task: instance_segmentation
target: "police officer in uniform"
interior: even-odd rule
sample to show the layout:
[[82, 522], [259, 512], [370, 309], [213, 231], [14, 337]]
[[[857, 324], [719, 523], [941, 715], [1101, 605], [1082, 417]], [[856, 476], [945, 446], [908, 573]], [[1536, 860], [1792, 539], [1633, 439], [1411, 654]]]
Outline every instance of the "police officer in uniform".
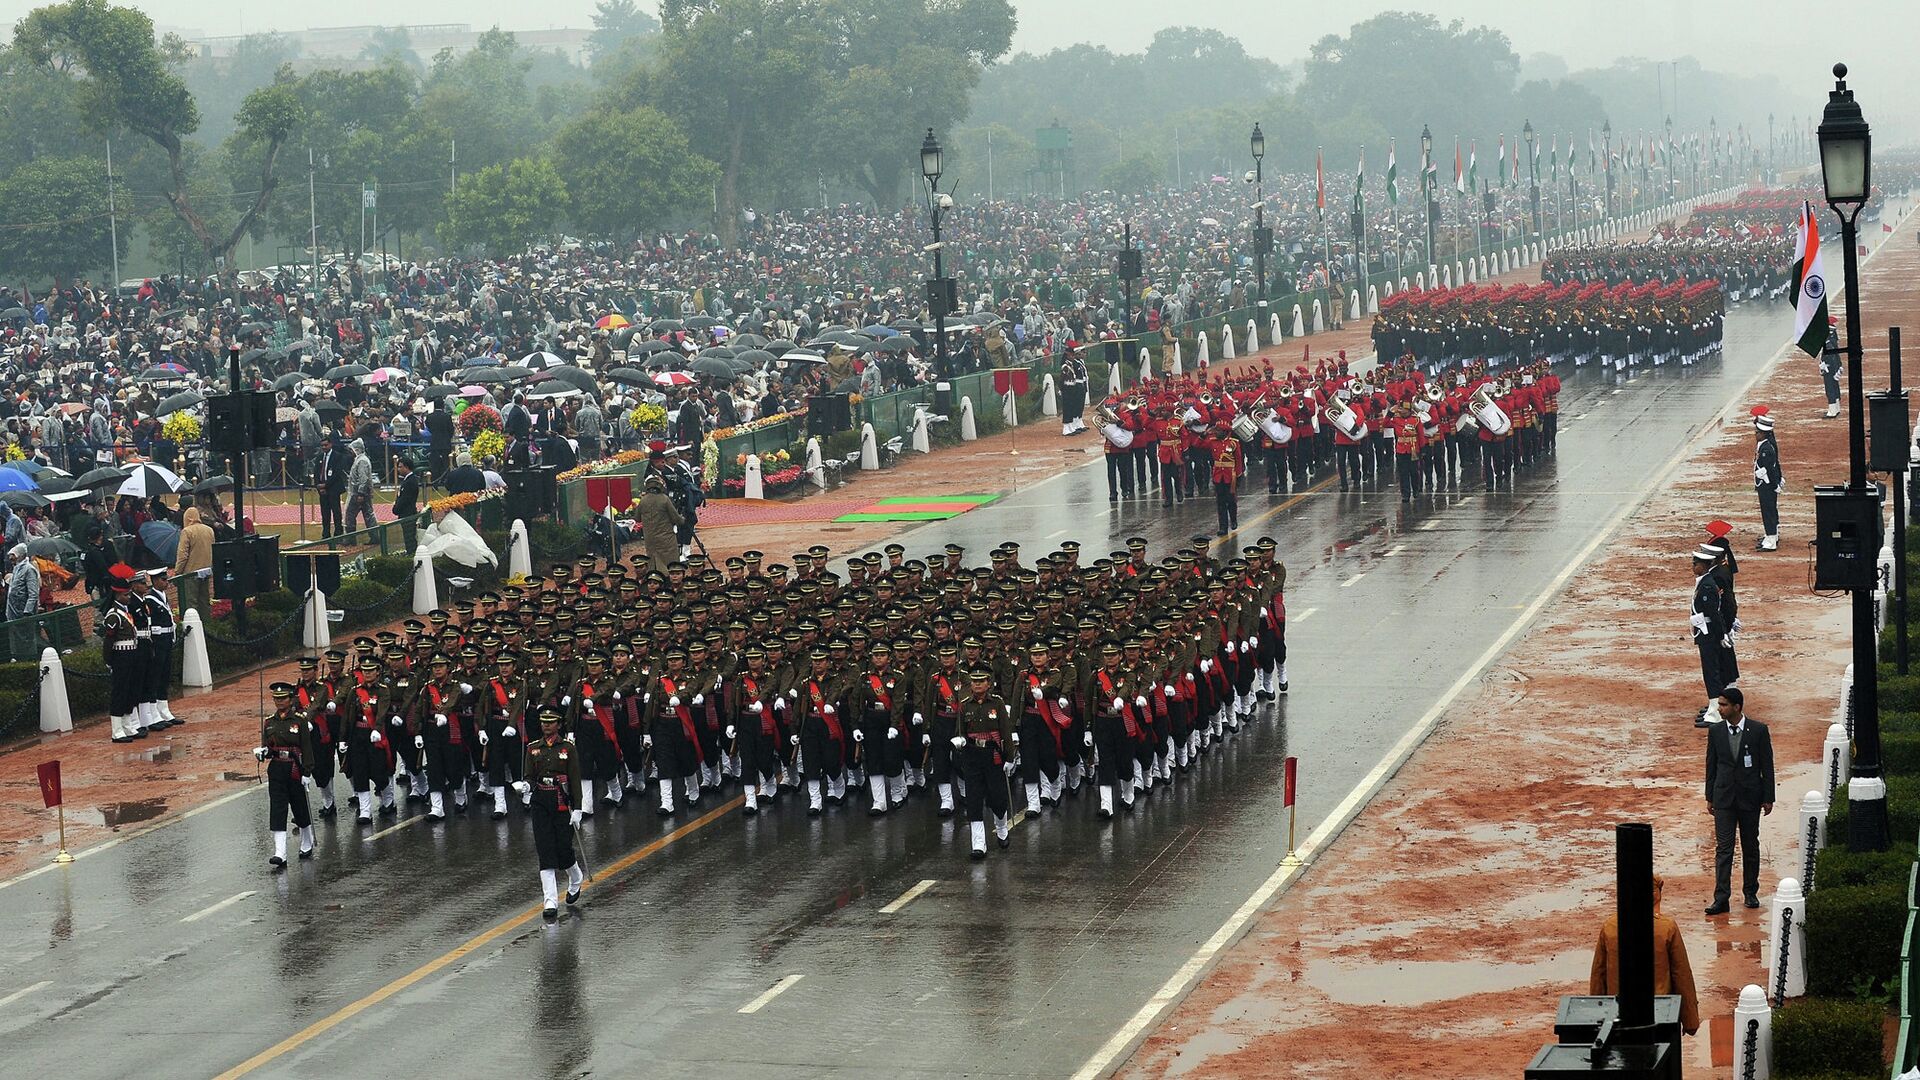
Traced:
[[129, 602], [133, 570], [123, 563], [114, 565], [109, 572], [110, 602], [100, 621], [99, 627], [110, 680], [110, 723], [113, 743], [126, 743], [145, 736], [146, 732], [139, 722], [138, 708], [144, 683], [144, 671], [140, 664], [139, 624]]
[[290, 811], [295, 826], [300, 830], [299, 858], [311, 858], [314, 843], [306, 786], [309, 777], [305, 768], [313, 756], [313, 726], [307, 717], [295, 710], [295, 686], [278, 681], [270, 687], [276, 711], [262, 721], [261, 744], [254, 749], [256, 760], [267, 763], [270, 829], [275, 851], [268, 861], [276, 870], [286, 866], [287, 820]]
[[1062, 436], [1070, 436], [1084, 432], [1086, 428], [1083, 415], [1087, 399], [1088, 373], [1085, 362], [1077, 348], [1070, 348], [1060, 367]]
[[1722, 649], [1729, 646], [1730, 628], [1723, 623], [1724, 601], [1720, 584], [1712, 571], [1721, 554], [1717, 547], [1703, 543], [1692, 555], [1692, 565], [1695, 578], [1689, 621], [1694, 642], [1698, 650], [1707, 700], [1695, 722], [1696, 727], [1705, 728], [1711, 722], [1707, 714], [1713, 710], [1726, 683], [1721, 661]]

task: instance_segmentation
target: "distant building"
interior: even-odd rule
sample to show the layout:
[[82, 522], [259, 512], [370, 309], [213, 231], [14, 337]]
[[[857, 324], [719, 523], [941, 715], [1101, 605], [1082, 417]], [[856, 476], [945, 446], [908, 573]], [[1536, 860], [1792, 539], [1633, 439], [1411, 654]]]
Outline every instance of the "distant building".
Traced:
[[[355, 60], [378, 32], [389, 28], [375, 25], [358, 25], [279, 32], [280, 36], [295, 44], [302, 60]], [[393, 29], [404, 29], [414, 52], [425, 64], [445, 48], [457, 54], [473, 50], [483, 30], [464, 23], [407, 24]], [[511, 31], [521, 47], [545, 51], [558, 51], [578, 65], [587, 62], [588, 29], [555, 28]], [[230, 58], [247, 35], [209, 36], [188, 36], [188, 42], [201, 56], [211, 59]]]

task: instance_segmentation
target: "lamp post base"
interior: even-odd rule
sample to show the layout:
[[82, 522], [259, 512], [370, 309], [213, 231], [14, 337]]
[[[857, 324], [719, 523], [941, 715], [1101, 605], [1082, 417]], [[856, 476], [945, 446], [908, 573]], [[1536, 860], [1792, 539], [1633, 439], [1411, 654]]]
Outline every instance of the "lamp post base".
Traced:
[[1890, 846], [1890, 824], [1886, 798], [1886, 784], [1880, 777], [1867, 777], [1855, 776], [1848, 781], [1848, 849], [1857, 852], [1887, 850]]

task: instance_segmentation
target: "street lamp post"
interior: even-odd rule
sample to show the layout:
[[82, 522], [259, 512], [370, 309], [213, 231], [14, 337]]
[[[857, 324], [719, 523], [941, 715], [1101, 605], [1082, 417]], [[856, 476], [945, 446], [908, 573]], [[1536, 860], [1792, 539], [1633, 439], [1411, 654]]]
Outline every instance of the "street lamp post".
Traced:
[[1265, 138], [1257, 121], [1250, 136], [1250, 150], [1255, 163], [1253, 175], [1255, 190], [1253, 240], [1256, 269], [1255, 303], [1257, 307], [1260, 324], [1264, 327], [1268, 297], [1265, 260], [1272, 243], [1271, 230], [1264, 226], [1263, 159], [1265, 151]]
[[[1831, 92], [1817, 133], [1826, 200], [1841, 222], [1847, 333], [1846, 349], [1849, 387], [1849, 491], [1857, 495], [1869, 494], [1862, 364], [1863, 350], [1859, 301], [1856, 221], [1870, 193], [1870, 129], [1845, 82], [1847, 65], [1835, 64], [1836, 87]], [[1855, 719], [1853, 764], [1849, 784], [1849, 848], [1856, 851], [1885, 850], [1890, 843], [1884, 779], [1881, 775], [1881, 741], [1878, 726], [1876, 624], [1872, 591], [1867, 587], [1852, 590]]]
[[1603, 218], [1611, 218], [1613, 213], [1614, 193], [1613, 158], [1611, 152], [1611, 128], [1610, 119], [1603, 122], [1603, 148], [1606, 164], [1605, 188], [1606, 202]]
[[942, 148], [929, 127], [920, 150], [921, 173], [927, 184], [927, 197], [933, 237], [933, 278], [926, 283], [928, 305], [935, 322], [935, 409], [943, 415], [951, 415], [951, 382], [952, 374], [945, 336], [945, 321], [955, 302], [954, 282], [944, 274], [941, 222], [942, 211], [951, 205], [951, 197], [939, 191], [938, 182], [942, 174]]
[[1775, 149], [1774, 114], [1770, 112], [1768, 117], [1769, 123], [1769, 137], [1766, 180], [1769, 185], [1776, 183], [1775, 172]]
[[1435, 250], [1435, 216], [1434, 212], [1437, 186], [1433, 181], [1434, 171], [1432, 156], [1433, 141], [1430, 128], [1424, 124], [1420, 138], [1422, 150], [1422, 189], [1425, 208], [1426, 244], [1426, 258], [1431, 278], [1431, 272], [1438, 262]]
[[1535, 149], [1537, 135], [1529, 119], [1523, 124], [1523, 138], [1528, 148], [1531, 216], [1535, 240], [1539, 238], [1543, 231], [1537, 170], [1537, 160]]

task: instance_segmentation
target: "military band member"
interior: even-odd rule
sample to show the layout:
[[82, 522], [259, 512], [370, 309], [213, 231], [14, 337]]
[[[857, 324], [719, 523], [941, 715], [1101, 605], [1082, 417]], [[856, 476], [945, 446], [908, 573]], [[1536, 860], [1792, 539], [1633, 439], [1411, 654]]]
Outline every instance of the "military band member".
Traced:
[[296, 710], [294, 700], [295, 686], [278, 681], [270, 688], [275, 707], [274, 713], [262, 719], [261, 744], [254, 749], [256, 760], [267, 763], [267, 787], [269, 795], [269, 822], [275, 852], [268, 861], [276, 870], [286, 866], [288, 813], [300, 832], [299, 858], [311, 858], [314, 842], [306, 790], [306, 763], [313, 759], [312, 725], [305, 716]]
[[571, 906], [579, 899], [583, 874], [574, 849], [575, 828], [580, 822], [581, 777], [576, 746], [560, 737], [561, 715], [556, 710], [544, 709], [538, 713], [540, 736], [525, 747], [522, 769], [524, 778], [514, 785], [531, 812], [530, 819], [538, 859], [545, 917], [549, 922], [558, 918], [558, 873], [564, 869], [568, 878], [566, 901]]
[[976, 669], [969, 674], [970, 694], [960, 705], [955, 733], [949, 744], [957, 753], [959, 773], [963, 781], [970, 834], [970, 856], [977, 860], [986, 857], [986, 813], [993, 813], [994, 832], [1002, 850], [1010, 844], [1010, 804], [1006, 755], [1012, 732], [1012, 714], [1005, 701], [991, 692], [993, 674], [985, 669]]
[[109, 571], [110, 601], [101, 618], [99, 628], [103, 643], [103, 652], [109, 670], [110, 692], [110, 722], [113, 743], [123, 743], [147, 736], [138, 713], [145, 673], [140, 664], [140, 620], [129, 603], [133, 570], [125, 564], [116, 564]]

